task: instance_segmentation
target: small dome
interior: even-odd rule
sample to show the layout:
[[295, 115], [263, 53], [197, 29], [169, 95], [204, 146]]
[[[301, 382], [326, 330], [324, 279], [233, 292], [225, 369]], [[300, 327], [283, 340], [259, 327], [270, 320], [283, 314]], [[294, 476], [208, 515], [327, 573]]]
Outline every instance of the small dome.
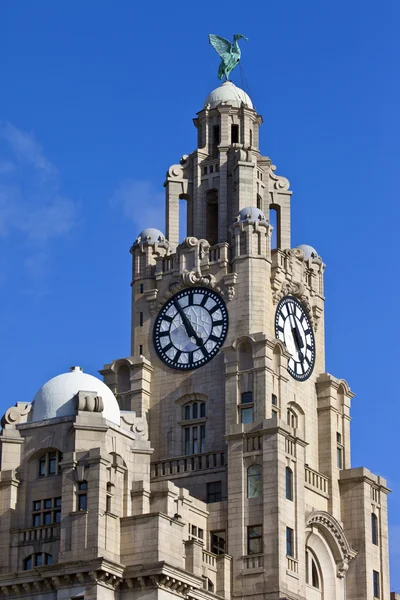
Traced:
[[248, 220], [257, 221], [266, 220], [266, 218], [263, 212], [259, 209], [255, 207], [246, 207], [241, 210], [239, 214], [239, 220], [241, 221]]
[[302, 245], [297, 246], [297, 249], [302, 250], [304, 254], [304, 259], [316, 258], [319, 256], [317, 252], [314, 248], [309, 245], [302, 244]]
[[76, 413], [74, 402], [74, 398], [79, 391], [85, 391], [94, 393], [102, 397], [104, 404], [103, 417], [108, 420], [120, 426], [120, 411], [118, 403], [114, 395], [106, 384], [97, 378], [91, 375], [82, 372], [81, 367], [71, 367], [70, 372], [61, 374], [53, 378], [43, 385], [36, 394], [33, 401], [32, 417], [32, 421], [40, 421], [59, 417], [70, 416], [74, 416]]
[[207, 97], [205, 101], [205, 106], [210, 106], [210, 108], [214, 108], [222, 103], [226, 103], [235, 107], [239, 107], [243, 104], [248, 108], [253, 109], [253, 105], [249, 96], [241, 89], [237, 87], [230, 81], [226, 81], [217, 88], [212, 91]]
[[137, 239], [138, 242], [142, 242], [147, 241], [151, 243], [159, 242], [165, 240], [165, 237], [163, 233], [159, 230], [155, 228], [145, 228], [140, 234]]

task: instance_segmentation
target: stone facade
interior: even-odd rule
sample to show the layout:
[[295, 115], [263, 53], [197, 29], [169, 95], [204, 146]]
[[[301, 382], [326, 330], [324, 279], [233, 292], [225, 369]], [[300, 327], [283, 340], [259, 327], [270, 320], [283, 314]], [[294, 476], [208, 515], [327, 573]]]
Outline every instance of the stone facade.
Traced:
[[[350, 468], [350, 405], [353, 394], [346, 382], [325, 372], [324, 310], [324, 262], [311, 246], [290, 247], [290, 183], [259, 150], [259, 130], [262, 120], [242, 91], [240, 97], [225, 82], [223, 103], [212, 92], [194, 122], [198, 133], [198, 148], [168, 170], [166, 180], [166, 236], [154, 229], [144, 230], [132, 246], [132, 355], [107, 364], [101, 372], [121, 409], [119, 425], [103, 417], [108, 404], [97, 390], [79, 389], [74, 398], [74, 413], [34, 422], [30, 403], [19, 403], [3, 416], [0, 492], [0, 597], [49, 600], [88, 599], [244, 598], [276, 600], [390, 599], [388, 559], [387, 482], [364, 468]], [[229, 316], [229, 332], [220, 353], [201, 368], [186, 371], [169, 368], [159, 359], [152, 340], [156, 315], [175, 293], [194, 286], [212, 289], [225, 300]], [[316, 352], [313, 373], [304, 382], [292, 378], [287, 369], [290, 351], [275, 335], [275, 314], [279, 301], [288, 295], [298, 299], [314, 330]], [[179, 201], [187, 202], [187, 236], [179, 243]]]

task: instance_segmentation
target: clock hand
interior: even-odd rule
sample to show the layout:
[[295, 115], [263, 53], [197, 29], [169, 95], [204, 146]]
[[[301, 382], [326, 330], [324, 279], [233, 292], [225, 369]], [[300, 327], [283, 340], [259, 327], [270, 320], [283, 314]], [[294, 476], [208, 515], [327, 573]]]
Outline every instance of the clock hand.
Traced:
[[191, 323], [178, 301], [174, 299], [174, 305], [178, 312], [182, 320], [184, 326], [189, 337], [194, 338], [197, 345], [202, 346], [204, 342], [203, 342], [202, 338], [198, 336]]
[[298, 353], [301, 363], [304, 359], [304, 356], [302, 351], [301, 350], [302, 347], [304, 347], [304, 344], [298, 329], [294, 312], [291, 312], [289, 308], [288, 307], [289, 317], [291, 316], [294, 327], [292, 327], [292, 333], [294, 341], [297, 348]]

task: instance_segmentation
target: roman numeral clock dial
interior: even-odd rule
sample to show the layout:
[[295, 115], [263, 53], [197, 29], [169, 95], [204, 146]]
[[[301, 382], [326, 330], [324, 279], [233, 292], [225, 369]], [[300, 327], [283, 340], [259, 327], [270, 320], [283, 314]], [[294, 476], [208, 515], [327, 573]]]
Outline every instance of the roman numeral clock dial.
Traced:
[[294, 296], [285, 296], [279, 303], [276, 311], [275, 322], [275, 336], [284, 343], [291, 357], [288, 361], [288, 370], [291, 376], [297, 380], [304, 381], [309, 378], [313, 370], [315, 362], [315, 341], [313, 332], [310, 321], [301, 303]]
[[167, 366], [179, 370], [191, 370], [202, 366], [208, 362], [216, 355], [226, 339], [228, 328], [228, 315], [225, 303], [219, 295], [208, 288], [195, 287], [185, 289], [172, 296], [162, 308], [156, 319], [153, 332], [153, 338], [154, 346], [159, 357]]

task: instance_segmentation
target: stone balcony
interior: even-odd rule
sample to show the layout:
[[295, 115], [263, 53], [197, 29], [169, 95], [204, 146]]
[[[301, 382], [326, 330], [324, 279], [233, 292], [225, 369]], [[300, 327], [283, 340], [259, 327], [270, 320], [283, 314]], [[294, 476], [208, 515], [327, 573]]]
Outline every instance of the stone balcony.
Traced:
[[12, 533], [17, 536], [17, 541], [18, 545], [31, 544], [37, 541], [48, 542], [54, 541], [60, 539], [60, 524], [52, 524], [48, 525], [39, 527], [16, 530], [12, 530]]
[[180, 456], [151, 463], [151, 476], [153, 479], [166, 477], [170, 478], [182, 474], [189, 474], [193, 472], [202, 472], [217, 469], [224, 469], [226, 466], [225, 452], [211, 452], [187, 456]]
[[329, 478], [322, 474], [312, 469], [306, 465], [305, 468], [305, 487], [323, 496], [328, 499], [329, 497]]

